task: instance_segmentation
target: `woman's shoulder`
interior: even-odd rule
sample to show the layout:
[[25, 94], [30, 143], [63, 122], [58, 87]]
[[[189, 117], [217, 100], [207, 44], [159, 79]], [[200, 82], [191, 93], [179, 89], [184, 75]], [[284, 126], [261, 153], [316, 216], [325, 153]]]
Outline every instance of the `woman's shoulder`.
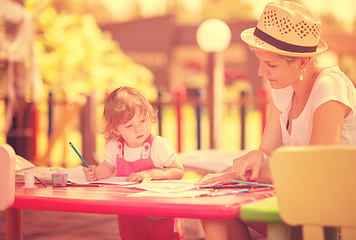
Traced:
[[352, 83], [350, 79], [342, 72], [338, 66], [333, 66], [325, 68], [324, 68], [318, 77], [317, 80], [319, 80], [319, 82], [323, 81], [327, 81], [330, 83], [337, 81], [340, 82], [340, 79], [343, 83], [343, 81]]
[[326, 102], [331, 100], [338, 101], [352, 108], [355, 106], [356, 100], [356, 88], [348, 77], [342, 72], [340, 70], [337, 66], [333, 66], [335, 67], [330, 67], [323, 70], [320, 74], [315, 82], [311, 95], [311, 102], [314, 109], [315, 109], [322, 104]]
[[317, 79], [314, 85], [314, 88], [319, 91], [334, 92], [342, 91], [344, 93], [348, 91], [352, 92], [356, 91], [355, 87], [350, 79], [341, 71], [340, 70], [338, 66], [332, 66], [334, 67], [329, 67], [324, 69], [320, 74]]

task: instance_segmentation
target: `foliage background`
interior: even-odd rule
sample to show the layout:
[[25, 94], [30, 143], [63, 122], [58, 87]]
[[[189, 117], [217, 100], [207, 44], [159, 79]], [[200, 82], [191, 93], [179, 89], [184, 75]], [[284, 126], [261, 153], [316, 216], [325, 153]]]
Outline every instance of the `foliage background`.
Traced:
[[65, 11], [58, 12], [54, 7], [49, 4], [42, 8], [34, 8], [36, 24], [36, 49], [40, 65], [40, 71], [43, 79], [44, 87], [44, 97], [48, 96], [49, 92], [53, 93], [58, 99], [70, 101], [74, 101], [81, 95], [99, 94], [99, 96], [103, 96], [117, 87], [123, 85], [129, 85], [138, 88], [149, 98], [153, 101], [157, 94], [156, 89], [153, 83], [153, 74], [145, 67], [136, 63], [122, 52], [118, 43], [112, 40], [110, 35], [101, 31], [92, 15], [86, 14], [82, 15]]

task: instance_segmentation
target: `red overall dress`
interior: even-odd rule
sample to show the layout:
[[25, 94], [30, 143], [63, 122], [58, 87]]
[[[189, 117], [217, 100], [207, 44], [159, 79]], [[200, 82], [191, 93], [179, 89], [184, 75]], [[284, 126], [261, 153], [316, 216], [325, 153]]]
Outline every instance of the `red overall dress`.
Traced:
[[[184, 224], [183, 219], [175, 218], [146, 217], [138, 216], [118, 216], [119, 229], [121, 240], [173, 240], [184, 239]], [[124, 159], [124, 151], [125, 141], [121, 136], [118, 140], [117, 160], [116, 161], [117, 172], [116, 176], [129, 176], [131, 173], [156, 168], [151, 158], [150, 153], [153, 140], [156, 136], [152, 134], [147, 137], [144, 143], [142, 150], [141, 157], [139, 160], [133, 162], [129, 162]]]

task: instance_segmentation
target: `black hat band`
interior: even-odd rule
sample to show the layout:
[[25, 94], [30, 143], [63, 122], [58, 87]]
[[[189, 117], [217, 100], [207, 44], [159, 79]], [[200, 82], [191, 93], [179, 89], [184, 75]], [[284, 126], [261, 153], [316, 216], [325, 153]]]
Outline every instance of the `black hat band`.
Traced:
[[267, 34], [256, 27], [254, 33], [254, 35], [262, 40], [275, 47], [281, 50], [288, 51], [288, 52], [307, 53], [316, 52], [317, 48], [317, 46], [300, 46], [292, 44], [287, 43], [279, 40]]

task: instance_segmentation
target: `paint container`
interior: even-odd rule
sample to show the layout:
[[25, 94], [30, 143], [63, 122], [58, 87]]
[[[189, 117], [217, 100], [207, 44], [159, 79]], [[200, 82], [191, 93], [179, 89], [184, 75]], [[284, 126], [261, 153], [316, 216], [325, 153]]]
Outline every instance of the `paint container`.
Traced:
[[52, 183], [53, 187], [63, 187], [67, 186], [67, 173], [52, 173]]
[[24, 171], [24, 174], [25, 186], [22, 187], [25, 188], [34, 188], [36, 187], [34, 183], [35, 182], [34, 179], [34, 173], [31, 171]]

